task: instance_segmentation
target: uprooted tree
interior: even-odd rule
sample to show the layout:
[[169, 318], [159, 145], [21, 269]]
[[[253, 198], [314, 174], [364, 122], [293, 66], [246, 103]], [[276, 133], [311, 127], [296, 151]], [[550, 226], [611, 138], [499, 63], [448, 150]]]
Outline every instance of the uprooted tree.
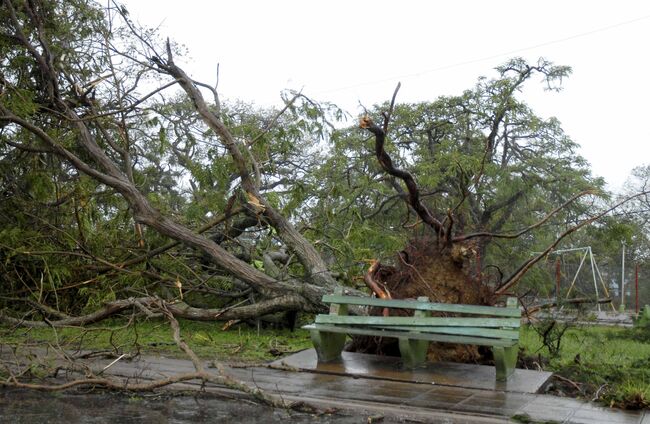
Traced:
[[[193, 80], [177, 63], [181, 50], [169, 42], [160, 43], [155, 32], [139, 29], [120, 5], [102, 9], [90, 1], [3, 1], [0, 18], [0, 270], [3, 321], [23, 325], [85, 325], [124, 310], [161, 308], [175, 317], [222, 321], [268, 319], [278, 313], [322, 310], [321, 296], [342, 285], [355, 292], [367, 285], [379, 296], [410, 297], [425, 295], [440, 301], [493, 304], [502, 294], [511, 293], [525, 274], [566, 236], [598, 217], [587, 208], [604, 183], [595, 179], [556, 120], [538, 118], [517, 96], [526, 81], [537, 74], [553, 89], [571, 71], [542, 60], [533, 66], [518, 58], [498, 68], [498, 79], [481, 79], [475, 88], [458, 96], [416, 105], [396, 105], [394, 101], [370, 111], [360, 124], [372, 137], [357, 128], [338, 129], [330, 122], [343, 116], [335, 107], [314, 102], [301, 93], [289, 93], [281, 110], [256, 109], [242, 104], [222, 104], [216, 87]], [[531, 249], [544, 252], [529, 257]]]

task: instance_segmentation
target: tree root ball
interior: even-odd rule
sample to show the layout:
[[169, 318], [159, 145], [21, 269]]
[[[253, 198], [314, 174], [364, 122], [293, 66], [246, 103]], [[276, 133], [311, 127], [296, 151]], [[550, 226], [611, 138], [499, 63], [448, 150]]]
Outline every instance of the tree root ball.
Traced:
[[[491, 289], [476, 277], [476, 252], [472, 243], [458, 243], [448, 246], [440, 247], [435, 239], [426, 237], [411, 240], [405, 248], [397, 254], [393, 265], [380, 264], [375, 267], [372, 277], [378, 284], [385, 288], [393, 299], [415, 299], [422, 296], [428, 297], [430, 301], [440, 303], [487, 305], [494, 305], [494, 299]], [[430, 343], [428, 359], [432, 361], [480, 362], [488, 359], [489, 352], [474, 346], [440, 343]], [[397, 339], [363, 336], [357, 336], [346, 347], [347, 351], [393, 356], [399, 356]], [[390, 310], [390, 316], [404, 316], [410, 313], [403, 310]], [[382, 315], [383, 308], [370, 308], [369, 315]], [[445, 316], [450, 314], [434, 314], [434, 316]]]

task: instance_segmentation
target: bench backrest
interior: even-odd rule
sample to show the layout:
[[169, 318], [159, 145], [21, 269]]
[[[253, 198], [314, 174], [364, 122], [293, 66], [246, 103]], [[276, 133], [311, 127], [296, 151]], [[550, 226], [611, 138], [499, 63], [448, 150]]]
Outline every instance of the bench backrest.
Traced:
[[[471, 336], [492, 339], [518, 340], [521, 314], [516, 298], [509, 298], [506, 307], [436, 303], [429, 302], [427, 298], [420, 298], [416, 300], [391, 300], [366, 297], [358, 297], [335, 294], [323, 296], [323, 302], [331, 305], [329, 315], [323, 314], [316, 316], [316, 324], [352, 327], [370, 327], [378, 329], [443, 334], [462, 336]], [[416, 311], [412, 316], [347, 316], [347, 305], [368, 306], [374, 307], [404, 309]], [[448, 313], [461, 316], [442, 316], [430, 317], [431, 312]]]
[[392, 300], [367, 297], [360, 297], [340, 295], [323, 295], [323, 303], [332, 304], [365, 306], [387, 308], [418, 310], [424, 311], [452, 313], [467, 315], [474, 315], [519, 318], [521, 317], [521, 310], [517, 307], [517, 302], [515, 298], [509, 298], [508, 303], [506, 307], [500, 307], [473, 305], [435, 303], [419, 300]]

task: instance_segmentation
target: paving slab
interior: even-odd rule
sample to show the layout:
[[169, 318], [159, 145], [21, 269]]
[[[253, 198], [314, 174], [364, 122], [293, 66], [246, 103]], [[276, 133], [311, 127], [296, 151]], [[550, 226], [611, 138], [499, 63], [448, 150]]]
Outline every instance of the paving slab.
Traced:
[[645, 417], [642, 420], [641, 424], [650, 424], [650, 411], [646, 411], [645, 413]]
[[[512, 417], [517, 416], [536, 422], [578, 423], [650, 424], [650, 411], [623, 411], [611, 409], [576, 399], [564, 398], [518, 390], [501, 390], [442, 384], [440, 377], [432, 378], [439, 370], [416, 370], [409, 374], [413, 381], [409, 381], [395, 369], [388, 367], [388, 371], [376, 372], [374, 355], [355, 354], [347, 363], [346, 374], [327, 367], [322, 371], [317, 368], [301, 371], [299, 367], [283, 369], [276, 368], [290, 358], [274, 362], [271, 366], [226, 367], [227, 374], [250, 385], [280, 395], [288, 402], [299, 401], [310, 403], [321, 408], [337, 408], [370, 415], [383, 414], [405, 420], [410, 419], [421, 422], [455, 424], [512, 422]], [[133, 359], [123, 359], [106, 368], [103, 374], [133, 382], [143, 382], [193, 371], [193, 365], [189, 360], [150, 356], [143, 356]], [[205, 384], [197, 380], [176, 384], [167, 389], [204, 391], [230, 396], [238, 396], [236, 391], [211, 383]], [[107, 359], [87, 360], [87, 365], [98, 372], [114, 361]], [[297, 357], [308, 363], [308, 352]], [[480, 374], [470, 373], [465, 375], [469, 380]], [[8, 353], [0, 348], [0, 357]], [[367, 370], [367, 375], [360, 374], [360, 370]]]
[[537, 393], [553, 374], [549, 372], [517, 369], [507, 382], [496, 381], [496, 371], [494, 366], [445, 362], [428, 362], [422, 366], [415, 369], [404, 369], [401, 358], [349, 352], [343, 352], [341, 361], [328, 363], [318, 363], [315, 349], [307, 349], [277, 361], [272, 364], [279, 366], [283, 365], [310, 372], [355, 376], [387, 380], [402, 381], [421, 384], [430, 384], [510, 392]]
[[609, 408], [576, 399], [568, 398], [560, 398], [548, 395], [536, 395], [533, 400], [518, 413], [528, 415], [531, 419], [541, 421], [551, 419], [560, 423], [581, 424], [602, 424], [606, 423], [617, 424], [648, 424], [646, 421], [650, 416], [647, 411], [626, 411]]

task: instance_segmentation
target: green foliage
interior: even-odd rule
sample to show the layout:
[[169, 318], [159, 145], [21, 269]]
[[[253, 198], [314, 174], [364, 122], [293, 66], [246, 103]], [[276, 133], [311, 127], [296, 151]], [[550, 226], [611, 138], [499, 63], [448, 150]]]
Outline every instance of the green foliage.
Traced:
[[[628, 379], [623, 382], [618, 389], [609, 396], [610, 404], [623, 407], [627, 409], [646, 409], [650, 408], [650, 380], [647, 380], [647, 376], [642, 380]], [[642, 366], [649, 367], [650, 363], [642, 364]]]
[[[484, 231], [495, 233], [513, 233], [538, 221], [551, 210], [582, 190], [603, 188], [603, 180], [591, 178], [588, 163], [576, 153], [578, 146], [563, 131], [557, 118], [540, 118], [519, 98], [522, 87], [534, 74], [541, 75], [549, 88], [558, 90], [561, 81], [571, 70], [543, 60], [531, 65], [520, 59], [513, 59], [497, 69], [497, 78], [480, 78], [475, 87], [456, 96], [441, 97], [433, 101], [413, 104], [397, 104], [391, 118], [386, 148], [396, 166], [415, 175], [424, 203], [443, 222], [449, 209], [454, 211], [456, 234]], [[367, 240], [364, 227], [374, 228], [377, 234], [371, 247], [379, 257], [392, 256], [394, 242], [418, 235], [406, 225], [415, 221], [406, 208], [396, 189], [406, 192], [405, 187], [382, 172], [375, 157], [373, 141], [358, 129], [349, 128], [333, 133], [331, 155], [318, 172], [324, 179], [309, 219], [319, 231], [318, 238], [323, 237], [345, 254], [336, 256], [350, 266], [370, 253], [352, 243], [346, 248], [340, 245], [342, 239]], [[554, 240], [562, 223], [585, 212], [586, 205], [578, 201], [560, 214], [546, 227], [530, 235], [506, 242], [490, 243], [496, 239], [481, 239], [478, 247], [485, 264], [496, 264], [505, 275], [530, 257], [530, 252], [541, 250]], [[381, 112], [388, 108], [388, 103], [373, 107], [368, 113], [377, 122], [381, 122]]]
[[597, 394], [598, 400], [608, 405], [634, 409], [648, 407], [648, 391], [650, 387], [650, 338], [639, 339], [633, 329], [589, 326], [569, 328], [563, 338], [559, 355], [553, 356], [543, 344], [543, 340], [536, 331], [529, 327], [523, 328], [519, 344], [524, 347], [524, 355], [542, 355], [549, 359], [549, 369], [579, 384], [581, 388], [581, 395], [591, 398]]
[[[151, 97], [149, 89], [169, 83], [150, 64], [165, 49], [154, 30], [141, 30], [112, 6], [106, 9], [88, 0], [16, 2], [16, 23], [8, 8], [0, 9], [0, 73], [3, 79], [0, 105], [49, 136], [73, 155], [103, 173], [102, 161], [92, 160], [73, 119], [61, 111], [81, 117], [107, 158], [163, 215], [196, 230], [236, 206], [247, 204], [238, 167], [250, 172], [265, 198], [299, 228], [324, 256], [330, 268], [349, 280], [365, 271], [367, 258], [390, 259], [412, 236], [426, 234], [402, 200], [404, 188], [381, 169], [375, 157], [373, 144], [359, 128], [339, 128], [345, 113], [329, 103], [317, 103], [300, 93], [284, 92], [282, 109], [262, 108], [239, 102], [214, 102], [208, 106], [219, 115], [243, 151], [243, 164], [236, 164], [222, 139], [204, 123], [187, 96], [162, 91]], [[214, 294], [208, 303], [223, 305], [230, 299], [218, 295], [224, 286], [233, 289], [235, 281], [191, 248], [179, 248], [139, 261], [146, 253], [170, 241], [135, 222], [134, 211], [115, 191], [87, 176], [49, 149], [28, 125], [0, 122], [0, 279], [7, 282], [0, 293], [7, 297], [28, 296], [71, 313], [91, 310], [112, 299], [145, 294], [173, 297], [183, 290], [199, 289]], [[474, 87], [459, 94], [416, 104], [398, 104], [393, 113], [387, 147], [397, 166], [416, 175], [424, 201], [441, 221], [453, 209], [457, 234], [479, 231], [509, 233], [530, 225], [580, 190], [602, 187], [602, 182], [590, 176], [588, 164], [576, 154], [577, 145], [565, 134], [556, 118], [539, 118], [520, 97], [522, 88], [533, 77], [540, 76], [549, 89], [556, 89], [571, 69], [542, 60], [532, 65], [517, 57], [497, 68], [494, 78], [480, 78]], [[485, 264], [496, 264], [505, 275], [555, 238], [562, 225], [581, 216], [588, 205], [576, 203], [534, 234], [504, 243], [488, 240], [477, 247]], [[285, 248], [277, 233], [269, 230], [263, 215], [234, 240], [224, 240], [221, 245], [254, 266], [266, 251]], [[598, 238], [634, 237], [634, 230], [614, 220]], [[52, 51], [52, 75], [45, 75], [33, 53], [47, 48]], [[285, 274], [299, 279], [307, 274], [290, 251], [291, 262], [284, 266]], [[214, 238], [230, 228], [232, 220], [210, 230], [207, 235]], [[531, 274], [530, 286], [550, 285], [542, 274]], [[372, 107], [369, 113], [378, 121], [387, 104]], [[12, 35], [22, 31], [28, 43]], [[174, 55], [181, 49], [172, 44]]]

